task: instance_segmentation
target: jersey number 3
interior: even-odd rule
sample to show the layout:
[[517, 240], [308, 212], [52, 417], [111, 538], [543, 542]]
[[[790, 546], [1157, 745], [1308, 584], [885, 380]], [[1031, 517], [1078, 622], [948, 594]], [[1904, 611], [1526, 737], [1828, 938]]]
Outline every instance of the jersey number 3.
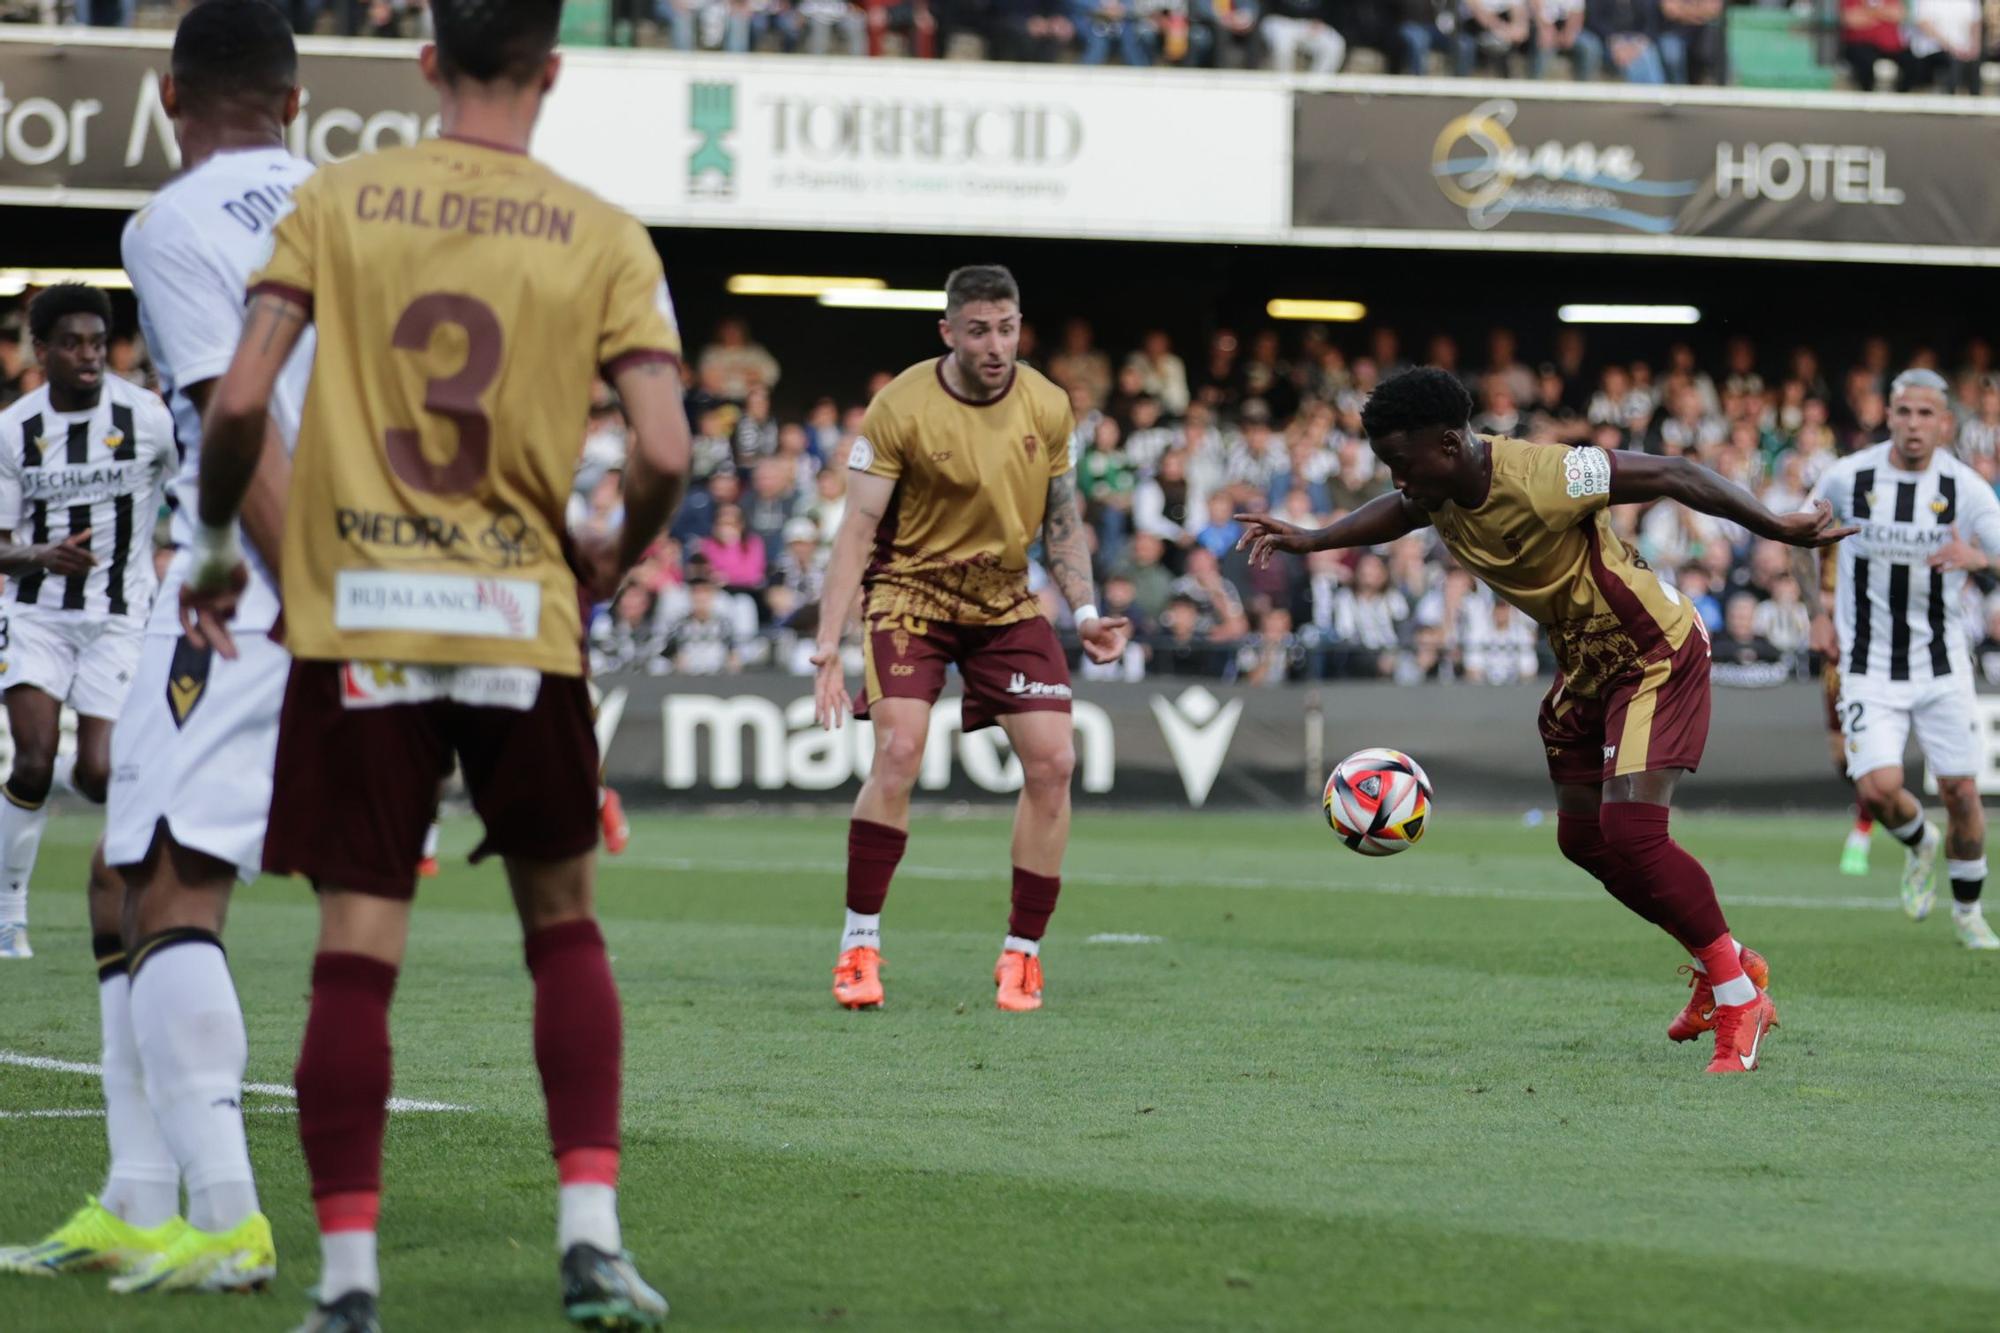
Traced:
[[394, 426], [385, 432], [385, 449], [393, 472], [405, 483], [427, 494], [456, 495], [471, 493], [487, 472], [491, 447], [491, 422], [480, 398], [496, 377], [502, 357], [503, 332], [493, 308], [473, 296], [435, 291], [418, 297], [402, 311], [391, 338], [397, 349], [421, 352], [429, 348], [433, 332], [443, 325], [461, 328], [466, 338], [465, 361], [455, 374], [426, 381], [423, 409], [452, 422], [457, 432], [457, 450], [448, 462], [438, 464], [425, 455], [418, 429]]

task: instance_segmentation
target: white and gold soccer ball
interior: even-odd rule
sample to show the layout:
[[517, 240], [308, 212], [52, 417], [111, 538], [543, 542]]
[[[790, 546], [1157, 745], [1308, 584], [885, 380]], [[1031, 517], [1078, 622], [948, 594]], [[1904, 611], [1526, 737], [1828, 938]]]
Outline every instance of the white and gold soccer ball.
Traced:
[[1421, 767], [1406, 754], [1389, 748], [1368, 748], [1356, 752], [1337, 764], [1324, 787], [1323, 804], [1328, 824], [1348, 848], [1367, 856], [1388, 856], [1407, 850], [1423, 836], [1431, 819], [1432, 785]]

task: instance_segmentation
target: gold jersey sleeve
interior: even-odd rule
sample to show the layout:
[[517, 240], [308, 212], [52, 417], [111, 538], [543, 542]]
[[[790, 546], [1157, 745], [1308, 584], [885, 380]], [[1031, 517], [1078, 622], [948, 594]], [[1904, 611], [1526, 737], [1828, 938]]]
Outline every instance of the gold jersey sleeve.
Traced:
[[945, 383], [942, 357], [912, 366], [883, 389], [870, 404], [849, 467], [897, 483], [866, 578], [865, 613], [872, 622], [903, 620], [1005, 625], [1040, 613], [1028, 584], [1029, 552], [1044, 527], [1050, 481], [1069, 472], [1074, 425], [1066, 394], [1032, 367], [1018, 367], [1008, 389], [994, 400], [974, 403], [960, 397]]
[[251, 290], [277, 292], [310, 307], [318, 331], [314, 367], [294, 457], [281, 578], [289, 647], [301, 658], [524, 666], [563, 676], [582, 673], [581, 612], [563, 525], [594, 378], [638, 361], [677, 361], [682, 347], [660, 259], [640, 224], [523, 153], [442, 138], [361, 157], [316, 173], [295, 194], [296, 209], [278, 225], [271, 260]]
[[1676, 593], [1661, 583], [1636, 552], [1612, 530], [1608, 508], [1615, 457], [1595, 447], [1568, 448], [1492, 438], [1493, 483], [1486, 502], [1474, 510], [1448, 503], [1432, 517], [1438, 532], [1459, 562], [1506, 600], [1543, 626], [1569, 692], [1586, 698], [1679, 648], [1692, 628], [1692, 615]]

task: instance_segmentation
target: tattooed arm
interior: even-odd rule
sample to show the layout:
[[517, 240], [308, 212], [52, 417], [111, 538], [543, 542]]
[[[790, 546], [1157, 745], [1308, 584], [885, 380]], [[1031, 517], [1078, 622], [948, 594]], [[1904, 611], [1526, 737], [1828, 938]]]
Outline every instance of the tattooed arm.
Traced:
[[1090, 549], [1084, 533], [1074, 471], [1067, 471], [1049, 479], [1043, 543], [1049, 573], [1073, 611], [1078, 612], [1078, 632], [1088, 656], [1101, 664], [1115, 661], [1123, 654], [1130, 623], [1123, 617], [1104, 618], [1096, 613]]
[[226, 626], [248, 577], [235, 536], [235, 523], [243, 508], [264, 451], [268, 415], [274, 384], [311, 319], [308, 305], [273, 292], [263, 292], [250, 300], [240, 341], [229, 368], [211, 391], [203, 425], [197, 532], [193, 564], [182, 592], [183, 628], [198, 645], [211, 645], [226, 657], [235, 657], [235, 648]]

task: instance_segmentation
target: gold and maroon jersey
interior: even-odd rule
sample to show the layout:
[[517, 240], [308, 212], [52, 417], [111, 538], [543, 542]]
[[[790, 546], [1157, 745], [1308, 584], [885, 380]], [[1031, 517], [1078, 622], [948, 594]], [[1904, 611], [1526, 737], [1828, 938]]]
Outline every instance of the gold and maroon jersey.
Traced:
[[366, 155], [319, 171], [296, 188], [293, 211], [277, 225], [272, 260], [252, 285], [307, 304], [317, 326], [316, 358], [296, 449], [283, 551], [282, 588], [289, 647], [300, 658], [521, 666], [567, 676], [582, 673], [580, 614], [574, 578], [563, 556], [563, 524], [594, 378], [634, 361], [678, 359], [681, 346], [658, 254], [639, 222], [522, 153], [463, 140], [440, 139]]
[[1537, 445], [1511, 439], [1491, 438], [1492, 486], [1486, 502], [1474, 510], [1449, 503], [1432, 516], [1433, 524], [1458, 562], [1502, 597], [1543, 626], [1569, 693], [1594, 698], [1605, 686], [1673, 654], [1693, 628], [1692, 612], [1672, 589], [1664, 585], [1612, 529], [1607, 511], [1614, 459], [1600, 448]]
[[1069, 472], [1073, 420], [1066, 393], [1031, 367], [1018, 367], [1005, 392], [980, 404], [959, 396], [945, 384], [943, 357], [910, 367], [881, 391], [871, 404], [849, 463], [853, 469], [897, 482], [866, 577], [865, 615], [873, 623], [900, 620], [996, 626], [1022, 620], [1041, 612], [1028, 587], [1029, 550], [1043, 528], [1050, 480]]

